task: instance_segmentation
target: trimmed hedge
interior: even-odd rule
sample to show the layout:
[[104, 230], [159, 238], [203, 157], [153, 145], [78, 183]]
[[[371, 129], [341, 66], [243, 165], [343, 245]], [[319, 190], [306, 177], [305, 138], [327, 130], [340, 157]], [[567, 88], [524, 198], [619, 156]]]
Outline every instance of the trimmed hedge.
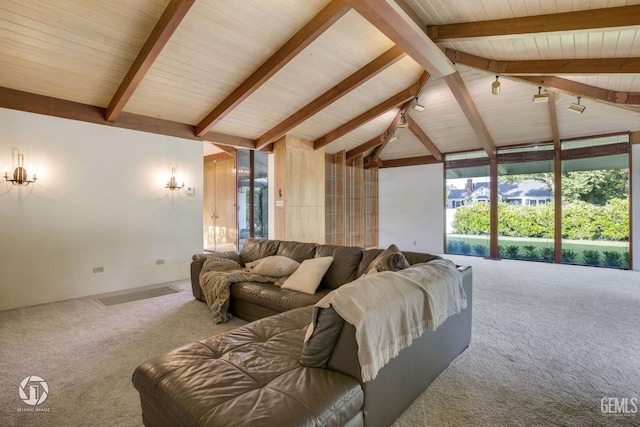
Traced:
[[[599, 206], [581, 201], [575, 201], [563, 205], [563, 238], [574, 240], [595, 240], [628, 241], [629, 233], [628, 199], [612, 199], [607, 205]], [[548, 204], [533, 206], [512, 205], [505, 203], [498, 203], [498, 233], [503, 236], [514, 237], [553, 238], [554, 230], [554, 204]], [[473, 235], [489, 234], [489, 203], [476, 203], [457, 208], [452, 224], [455, 233]]]
[[[604, 250], [601, 254], [598, 250], [588, 249], [582, 251], [581, 259], [578, 258], [579, 254], [572, 249], [562, 249], [562, 262], [568, 264], [581, 264], [629, 269], [630, 256], [629, 252], [622, 252]], [[550, 247], [546, 247], [538, 248], [533, 245], [524, 245], [521, 247], [517, 245], [498, 245], [498, 258], [513, 259], [532, 261], [554, 262], [554, 249]], [[452, 239], [447, 241], [447, 254], [454, 254], [484, 256], [488, 255], [488, 249], [485, 245], [477, 244], [472, 246], [461, 240]]]

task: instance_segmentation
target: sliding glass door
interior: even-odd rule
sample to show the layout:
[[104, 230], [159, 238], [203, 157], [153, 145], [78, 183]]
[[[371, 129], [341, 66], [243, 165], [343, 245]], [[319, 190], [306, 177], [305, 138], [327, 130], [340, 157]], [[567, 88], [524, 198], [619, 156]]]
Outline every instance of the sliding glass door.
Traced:
[[238, 191], [237, 198], [238, 214], [239, 248], [241, 249], [248, 238], [268, 239], [268, 176], [267, 153], [262, 151], [246, 150], [238, 150], [237, 167]]

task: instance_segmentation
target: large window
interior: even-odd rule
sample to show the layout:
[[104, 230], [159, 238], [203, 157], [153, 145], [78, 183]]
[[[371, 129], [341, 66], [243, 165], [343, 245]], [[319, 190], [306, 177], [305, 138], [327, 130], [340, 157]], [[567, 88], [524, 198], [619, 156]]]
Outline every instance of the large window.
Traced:
[[630, 267], [629, 250], [629, 163], [628, 152], [629, 144], [628, 135], [617, 136], [565, 142], [562, 146], [563, 152], [561, 185], [562, 189], [562, 262], [567, 263], [626, 268]]
[[553, 159], [554, 151], [551, 145], [504, 150], [500, 150], [498, 156], [498, 253], [501, 258], [521, 259], [535, 261], [554, 262], [554, 164]]
[[446, 181], [446, 253], [483, 256], [489, 256], [490, 200], [490, 183], [489, 160], [484, 152], [475, 152], [471, 153], [447, 155]]
[[[629, 134], [607, 136], [563, 141], [558, 150], [551, 144], [499, 150], [494, 164], [498, 165], [491, 174], [488, 157], [482, 152], [448, 155], [445, 162], [446, 184], [446, 253], [486, 256], [497, 249], [497, 257], [535, 261], [554, 262], [621, 268], [631, 268], [629, 239]], [[497, 179], [497, 190], [491, 191], [491, 179]], [[497, 197], [492, 210], [490, 204], [493, 193]], [[493, 219], [497, 229], [489, 229]]]

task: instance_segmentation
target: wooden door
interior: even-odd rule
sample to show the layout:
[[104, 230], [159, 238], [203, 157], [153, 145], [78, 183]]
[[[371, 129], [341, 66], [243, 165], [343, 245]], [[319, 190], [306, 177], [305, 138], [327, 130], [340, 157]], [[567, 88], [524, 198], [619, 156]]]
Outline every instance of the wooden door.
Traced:
[[205, 250], [219, 251], [223, 252], [237, 250], [237, 218], [236, 201], [237, 193], [236, 164], [235, 157], [222, 160], [210, 158], [205, 159], [204, 168], [204, 186], [203, 203], [204, 209], [203, 216], [204, 226], [203, 230]]

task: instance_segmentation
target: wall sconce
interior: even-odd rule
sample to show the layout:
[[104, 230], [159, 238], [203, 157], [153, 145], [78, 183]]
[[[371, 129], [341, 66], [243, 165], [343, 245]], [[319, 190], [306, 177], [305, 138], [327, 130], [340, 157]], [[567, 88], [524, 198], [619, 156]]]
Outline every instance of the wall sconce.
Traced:
[[17, 161], [18, 165], [15, 169], [13, 173], [12, 178], [9, 177], [9, 173], [8, 169], [9, 168], [5, 169], [4, 177], [6, 181], [10, 182], [14, 185], [24, 185], [26, 186], [37, 181], [37, 177], [35, 173], [33, 174], [31, 179], [29, 179], [27, 171], [24, 166], [24, 154], [18, 152], [17, 157]]
[[165, 187], [166, 188], [172, 190], [178, 190], [184, 187], [185, 185], [183, 181], [179, 186], [176, 176], [177, 166], [170, 163], [169, 168], [170, 174], [170, 178]]

